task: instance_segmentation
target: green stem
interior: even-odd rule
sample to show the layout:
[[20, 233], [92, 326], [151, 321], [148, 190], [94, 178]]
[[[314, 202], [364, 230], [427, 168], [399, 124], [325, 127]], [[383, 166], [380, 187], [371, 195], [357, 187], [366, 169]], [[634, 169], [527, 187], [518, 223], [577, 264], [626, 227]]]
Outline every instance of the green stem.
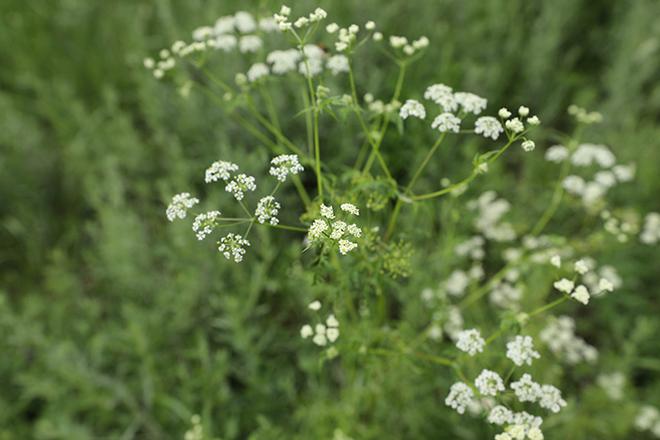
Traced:
[[562, 296], [562, 297], [550, 303], [536, 309], [528, 314], [528, 318], [534, 317], [535, 316], [555, 307], [556, 306], [566, 301], [571, 298], [568, 296]]
[[264, 225], [269, 227], [286, 230], [301, 232], [306, 232], [309, 230], [306, 228], [298, 227], [294, 226], [279, 224], [274, 225], [269, 223], [264, 223]]

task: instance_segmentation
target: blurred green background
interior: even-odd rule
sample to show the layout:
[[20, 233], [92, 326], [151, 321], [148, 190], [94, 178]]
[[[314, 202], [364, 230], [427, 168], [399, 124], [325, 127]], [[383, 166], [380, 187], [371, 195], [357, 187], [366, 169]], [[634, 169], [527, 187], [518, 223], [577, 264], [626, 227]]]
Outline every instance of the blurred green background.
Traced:
[[[459, 424], [467, 422], [441, 409], [443, 396], [424, 392], [406, 369], [385, 374], [374, 366], [380, 385], [358, 380], [341, 397], [315, 373], [313, 352], [300, 357], [299, 312], [312, 296], [301, 288], [308, 279], [302, 271], [285, 276], [287, 263], [300, 251], [290, 240], [261, 233], [249, 264], [229, 265], [209, 243], [198, 244], [186, 224], [168, 224], [163, 213], [170, 196], [184, 190], [199, 191], [205, 166], [222, 156], [258, 170], [268, 155], [200, 93], [185, 99], [172, 87], [157, 81], [142, 67], [142, 59], [177, 39], [188, 39], [192, 29], [242, 8], [265, 15], [280, 6], [273, 2], [139, 0], [1, 0], [0, 5], [0, 401], [0, 439], [181, 438], [193, 413], [199, 413], [214, 435], [224, 438], [293, 438], [331, 438], [334, 428], [361, 426], [354, 438], [483, 438]], [[605, 122], [587, 133], [589, 140], [610, 145], [622, 163], [638, 162], [637, 180], [615, 197], [643, 213], [660, 209], [660, 3], [656, 0], [458, 0], [334, 1], [291, 3], [297, 12], [323, 6], [340, 25], [374, 19], [386, 33], [430, 37], [432, 47], [411, 71], [403, 93], [418, 96], [429, 83], [442, 82], [489, 97], [489, 109], [526, 104], [550, 127], [569, 129], [566, 107], [573, 103], [604, 113]], [[597, 309], [585, 329], [592, 341], [620, 350], [633, 330], [643, 335], [645, 355], [657, 355], [658, 254], [618, 251], [614, 255], [630, 283], [622, 295]], [[541, 213], [545, 202], [535, 192], [556, 174], [538, 161], [521, 171], [520, 157], [514, 156], [500, 175], [483, 182]], [[566, 429], [546, 438], [633, 438], [612, 428], [594, 396], [584, 419], [559, 421]], [[367, 54], [356, 67], [362, 90], [388, 96], [395, 71]], [[409, 157], [422, 157], [426, 143], [407, 138], [384, 146], [386, 156], [402, 168]], [[660, 395], [655, 373], [633, 370], [631, 379], [647, 401]], [[353, 151], [352, 140], [335, 137], [338, 151]], [[409, 295], [415, 295], [419, 286], [438, 281], [411, 279]], [[447, 151], [440, 156], [445, 163], [470, 159]], [[460, 166], [442, 170], [453, 178], [462, 175]], [[431, 166], [430, 173], [441, 177], [440, 169]], [[598, 334], [606, 324], [611, 334]], [[367, 404], [360, 393], [371, 393]], [[525, 178], [525, 189], [516, 186]]]

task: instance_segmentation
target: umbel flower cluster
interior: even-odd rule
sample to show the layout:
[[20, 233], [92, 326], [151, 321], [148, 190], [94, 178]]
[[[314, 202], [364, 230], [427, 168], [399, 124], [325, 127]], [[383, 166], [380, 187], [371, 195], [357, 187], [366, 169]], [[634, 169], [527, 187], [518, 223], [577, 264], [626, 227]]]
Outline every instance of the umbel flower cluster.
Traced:
[[[545, 147], [531, 138], [541, 120], [525, 104], [489, 109], [487, 98], [436, 79], [418, 89], [405, 86], [406, 73], [432, 43], [424, 36], [386, 35], [375, 22], [337, 24], [320, 7], [301, 15], [284, 5], [273, 16], [257, 17], [242, 10], [194, 30], [189, 41], [177, 41], [143, 63], [156, 78], [176, 84], [184, 98], [197, 89], [227, 109], [227, 114], [261, 147], [269, 149], [272, 159], [262, 174], [245, 172], [235, 163], [219, 159], [206, 169], [204, 179], [210, 194], [205, 202], [186, 192], [175, 195], [165, 212], [169, 221], [182, 219], [223, 190], [226, 205], [194, 214], [192, 229], [199, 241], [214, 235], [220, 255], [237, 263], [250, 258], [250, 233], [254, 227], [280, 231], [301, 246], [295, 268], [313, 272], [314, 285], [300, 290], [315, 290], [303, 303], [315, 316], [295, 325], [307, 348], [326, 354], [324, 360], [347, 356], [356, 366], [364, 356], [397, 356], [435, 363], [456, 376], [446, 390], [445, 404], [458, 413], [479, 416], [498, 430], [495, 440], [543, 440], [541, 413], [552, 416], [571, 403], [555, 385], [538, 381], [526, 369], [541, 360], [571, 367], [584, 362], [594, 364], [600, 352], [577, 332], [579, 322], [569, 310], [590, 306], [625, 285], [615, 267], [597, 263], [603, 242], [614, 237], [620, 244], [634, 237], [650, 247], [660, 242], [660, 214], [651, 212], [641, 221], [628, 218], [608, 203], [609, 192], [635, 178], [635, 164], [620, 164], [609, 147], [580, 140], [581, 127], [600, 122], [602, 115], [573, 106], [568, 109], [579, 129], [540, 154], [560, 169], [541, 214], [533, 225], [521, 224], [514, 201], [491, 189], [475, 194], [473, 184], [510, 150], [525, 160]], [[413, 274], [415, 280], [437, 276], [421, 293], [421, 311], [427, 321], [410, 330], [389, 321], [392, 297], [402, 310], [415, 299], [401, 300], [391, 289], [397, 276], [409, 276], [414, 247], [409, 244], [398, 218], [444, 197], [452, 200], [450, 225], [449, 250], [435, 264]], [[423, 179], [440, 146], [468, 136], [479, 149], [463, 178]], [[361, 51], [373, 48], [395, 64], [399, 72], [391, 94], [377, 97], [357, 79], [355, 65], [362, 62]], [[429, 144], [415, 146], [424, 155], [406, 170], [394, 172], [388, 160], [389, 137], [394, 125], [402, 131], [416, 131]], [[544, 232], [564, 203], [596, 217], [598, 226], [579, 238]], [[352, 145], [357, 138], [356, 158], [338, 165], [337, 140], [322, 131], [337, 120]], [[657, 430], [658, 415], [648, 408], [639, 414], [639, 430]], [[364, 334], [365, 323], [378, 315], [383, 332], [378, 337]], [[278, 88], [291, 93], [283, 109], [275, 98]], [[438, 344], [456, 354], [451, 359], [436, 355]], [[542, 317], [558, 306], [565, 308], [559, 316]], [[611, 376], [602, 376], [600, 383], [622, 383]], [[486, 312], [472, 313], [477, 303], [485, 306]], [[466, 326], [477, 315], [482, 323]], [[538, 323], [535, 334], [527, 324]], [[235, 64], [240, 70], [225, 71]]]

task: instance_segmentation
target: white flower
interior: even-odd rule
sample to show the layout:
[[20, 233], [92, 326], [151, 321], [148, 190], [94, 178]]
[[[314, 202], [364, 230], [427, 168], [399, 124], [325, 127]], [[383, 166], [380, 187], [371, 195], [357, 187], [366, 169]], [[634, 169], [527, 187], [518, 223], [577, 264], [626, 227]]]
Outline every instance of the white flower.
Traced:
[[655, 212], [651, 212], [646, 215], [644, 221], [644, 225], [641, 233], [639, 237], [640, 241], [645, 244], [650, 245], [657, 244], [660, 240], [660, 213]]
[[575, 290], [571, 295], [571, 297], [575, 299], [579, 302], [585, 305], [587, 305], [589, 301], [590, 297], [589, 291], [588, 290], [586, 286], [582, 285], [578, 285], [575, 289]]
[[303, 326], [300, 331], [300, 334], [303, 339], [305, 339], [313, 335], [314, 334], [313, 330], [311, 326], [307, 324], [308, 325], [303, 325]]
[[235, 164], [230, 162], [224, 161], [216, 161], [206, 170], [205, 175], [205, 182], [208, 183], [215, 182], [221, 179], [225, 181], [229, 180], [232, 172], [238, 171], [239, 167]]
[[326, 221], [318, 219], [313, 221], [308, 231], [308, 237], [310, 241], [314, 241], [320, 239], [329, 227]]
[[262, 224], [268, 222], [272, 225], [276, 225], [280, 222], [277, 216], [281, 207], [281, 205], [275, 200], [273, 196], [267, 196], [260, 199], [257, 205], [255, 212], [258, 222]]
[[528, 430], [527, 434], [527, 438], [530, 440], [544, 440], [544, 436], [541, 430], [537, 427], [533, 427]]
[[470, 278], [464, 271], [460, 270], [454, 270], [445, 282], [445, 288], [448, 293], [453, 296], [462, 296], [469, 284]]
[[505, 432], [498, 434], [495, 435], [494, 440], [513, 440], [513, 439], [509, 433]]
[[229, 33], [234, 31], [235, 23], [235, 16], [223, 16], [217, 19], [214, 25], [213, 32], [217, 35], [222, 34]]
[[569, 175], [564, 179], [562, 183], [562, 187], [568, 192], [575, 195], [581, 195], [585, 192], [586, 183], [582, 177], [575, 175]]
[[339, 329], [337, 328], [328, 328], [326, 332], [326, 336], [329, 342], [335, 342], [339, 336]]
[[315, 12], [311, 13], [309, 18], [311, 22], [317, 22], [327, 17], [327, 12], [318, 6], [314, 11]]
[[233, 259], [237, 263], [241, 262], [246, 252], [245, 247], [249, 247], [250, 243], [245, 239], [239, 235], [230, 233], [223, 237], [222, 237], [218, 243], [218, 250], [228, 259]]
[[536, 116], [532, 116], [527, 119], [527, 123], [533, 126], [536, 126], [540, 124], [540, 119]]
[[533, 381], [531, 375], [525, 373], [518, 382], [512, 382], [510, 386], [512, 390], [514, 390], [516, 396], [520, 402], [536, 402], [541, 396], [541, 386], [537, 383]]
[[267, 65], [263, 63], [254, 63], [250, 68], [247, 73], [247, 77], [250, 82], [254, 82], [263, 77], [267, 76], [269, 73], [269, 69]]
[[317, 311], [321, 309], [322, 305], [320, 301], [316, 300], [307, 305], [310, 310]]
[[339, 251], [342, 255], [346, 255], [349, 252], [353, 250], [358, 246], [357, 243], [355, 243], [345, 239], [342, 239], [338, 241], [339, 247]]
[[241, 33], [247, 33], [255, 31], [257, 27], [257, 23], [251, 14], [247, 12], [243, 11], [237, 11], [234, 16], [234, 24], [237, 30]]
[[485, 344], [485, 340], [481, 336], [479, 331], [475, 329], [471, 329], [467, 330], [464, 330], [458, 333], [457, 338], [456, 347], [462, 351], [467, 352], [470, 356], [474, 356], [478, 352], [482, 352]]
[[418, 101], [408, 99], [405, 103], [401, 108], [399, 114], [402, 119], [406, 119], [411, 116], [421, 119], [425, 119], [426, 113], [424, 106]]
[[374, 30], [376, 26], [375, 22], [370, 20], [371, 21], [367, 21], [365, 25], [365, 29], [370, 30]]
[[443, 84], [434, 84], [427, 88], [424, 94], [424, 99], [430, 100], [443, 107], [444, 112], [452, 112], [456, 110], [458, 106], [453, 94], [452, 88]]
[[539, 396], [539, 405], [543, 408], [547, 409], [557, 414], [561, 409], [561, 408], [566, 406], [566, 401], [561, 398], [561, 391], [555, 387], [551, 385], [542, 385]]
[[551, 257], [550, 262], [552, 265], [558, 268], [562, 267], [561, 266], [561, 258], [559, 255], [555, 255]]
[[576, 261], [574, 265], [575, 271], [580, 274], [583, 275], [587, 273], [590, 269], [590, 266], [586, 260], [582, 259], [581, 259], [577, 261]]
[[294, 26], [297, 28], [301, 28], [308, 25], [309, 23], [309, 19], [306, 17], [300, 17], [294, 22]]
[[331, 56], [327, 61], [326, 64], [327, 67], [332, 73], [334, 75], [345, 72], [349, 72], [349, 61], [346, 56], [341, 54]]
[[377, 42], [382, 41], [383, 37], [383, 34], [380, 32], [375, 32], [373, 35], [373, 40]]
[[471, 404], [474, 394], [471, 388], [466, 384], [461, 382], [457, 382], [451, 386], [450, 391], [445, 400], [445, 404], [450, 407], [456, 410], [459, 414], [463, 414], [467, 406]]
[[172, 200], [166, 210], [166, 215], [169, 221], [173, 221], [177, 218], [182, 219], [186, 218], [187, 214], [187, 210], [191, 208], [198, 203], [199, 203], [199, 199], [191, 196], [190, 193], [185, 192], [173, 196]]
[[425, 36], [421, 36], [420, 38], [414, 41], [413, 41], [412, 45], [415, 50], [419, 50], [428, 47], [429, 43], [430, 43], [429, 39]]
[[518, 110], [518, 114], [522, 117], [526, 117], [529, 113], [529, 108], [528, 108], [524, 106], [520, 106]]
[[346, 231], [347, 227], [346, 223], [342, 221], [336, 221], [331, 224], [332, 230], [330, 234], [330, 238], [334, 240], [338, 240], [343, 236]]
[[600, 278], [598, 286], [598, 290], [601, 292], [606, 292], [604, 291], [612, 292], [614, 289], [614, 285], [609, 279], [605, 278]]
[[239, 38], [239, 51], [242, 53], [255, 52], [261, 48], [262, 42], [261, 38], [255, 35], [247, 35]]
[[505, 127], [509, 130], [514, 133], [520, 133], [524, 131], [524, 126], [522, 122], [517, 118], [512, 118], [514, 119], [507, 120], [505, 123]]
[[504, 384], [502, 379], [497, 373], [487, 369], [484, 369], [475, 380], [475, 385], [479, 391], [482, 395], [491, 396], [496, 396], [498, 392], [505, 390]]
[[524, 364], [531, 365], [533, 360], [540, 358], [540, 354], [534, 350], [532, 337], [528, 336], [522, 336], [518, 335], [511, 341], [507, 343], [507, 349], [506, 356], [514, 362], [517, 366], [521, 366]]
[[316, 333], [311, 341], [318, 346], [323, 346], [327, 345], [327, 339], [325, 333]]
[[244, 197], [244, 193], [248, 191], [254, 191], [256, 188], [255, 179], [253, 176], [249, 176], [245, 174], [239, 174], [232, 179], [225, 187], [225, 191], [226, 191], [234, 196], [236, 200], [241, 201]]
[[477, 115], [481, 113], [481, 111], [485, 109], [487, 105], [487, 100], [474, 94], [465, 92], [458, 92], [454, 94], [455, 101], [461, 106], [463, 111]]
[[452, 132], [457, 133], [460, 129], [460, 119], [454, 115], [450, 113], [442, 113], [434, 119], [431, 125], [433, 129], [437, 129], [441, 132]]
[[509, 424], [513, 414], [511, 410], [501, 405], [496, 405], [498, 406], [493, 407], [490, 412], [487, 419], [489, 423], [499, 425]]
[[500, 108], [498, 112], [499, 117], [503, 119], [508, 119], [511, 115], [511, 113], [507, 108], [503, 107], [504, 108]]
[[595, 163], [602, 168], [609, 168], [616, 164], [616, 159], [613, 153], [605, 145], [589, 144], [580, 144], [573, 154], [571, 158], [572, 163], [577, 166], [589, 166]]
[[524, 151], [529, 152], [533, 151], [535, 149], [535, 145], [534, 141], [530, 140], [524, 140], [521, 145]]
[[202, 240], [211, 233], [217, 224], [217, 218], [221, 216], [221, 213], [216, 210], [205, 213], [200, 214], [195, 217], [192, 228], [196, 235], [198, 240]]
[[551, 162], [558, 163], [562, 162], [568, 158], [569, 152], [567, 148], [561, 145], [553, 145], [547, 150], [544, 156], [546, 160]]
[[267, 33], [275, 32], [279, 29], [276, 21], [271, 17], [266, 17], [259, 19], [258, 25], [261, 30]]
[[285, 181], [288, 175], [295, 175], [305, 170], [300, 163], [297, 155], [281, 155], [271, 159], [271, 166], [269, 170], [269, 174], [275, 177], [278, 181], [283, 182]]
[[339, 25], [338, 27], [337, 23], [331, 23], [326, 26], [326, 31], [331, 34], [335, 33], [338, 29], [339, 31]]
[[214, 42], [215, 48], [223, 51], [228, 52], [234, 49], [237, 45], [237, 40], [236, 36], [229, 34], [224, 35], [218, 35], [215, 39], [215, 44]]
[[331, 328], [334, 327], [338, 327], [339, 325], [339, 323], [334, 314], [332, 314], [328, 316], [326, 320], [326, 325]]
[[335, 217], [334, 212], [332, 206], [327, 206], [323, 204], [321, 204], [320, 209], [320, 215], [328, 219], [334, 219]]
[[475, 123], [475, 133], [481, 135], [486, 138], [491, 138], [496, 141], [499, 136], [504, 130], [500, 122], [496, 118], [489, 116], [484, 116], [478, 118]]
[[391, 36], [390, 37], [390, 43], [391, 47], [395, 48], [395, 49], [404, 47], [408, 42], [407, 38], [402, 36], [397, 36], [393, 35]]
[[553, 286], [558, 290], [565, 293], [571, 293], [574, 287], [574, 282], [565, 278], [563, 278], [553, 283]]
[[298, 62], [301, 56], [300, 52], [295, 49], [289, 49], [287, 50], [277, 50], [270, 53], [266, 56], [266, 61], [272, 65], [272, 72], [279, 75], [296, 70]]
[[344, 203], [340, 205], [340, 209], [345, 212], [347, 212], [353, 215], [358, 216], [360, 215], [359, 210], [355, 205], [348, 203]]

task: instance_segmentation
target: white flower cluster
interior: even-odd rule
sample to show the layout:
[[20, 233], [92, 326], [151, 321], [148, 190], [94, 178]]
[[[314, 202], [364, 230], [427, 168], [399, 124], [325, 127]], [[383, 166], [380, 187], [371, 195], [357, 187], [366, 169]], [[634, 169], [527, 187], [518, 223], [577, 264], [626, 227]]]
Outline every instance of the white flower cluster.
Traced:
[[[344, 221], [336, 219], [332, 206], [327, 206], [322, 204], [320, 208], [320, 218], [313, 221], [309, 228], [307, 237], [310, 243], [320, 242], [319, 241], [337, 244], [340, 254], [345, 255], [357, 248], [358, 244], [350, 239], [361, 238], [362, 232], [360, 227], [353, 223], [350, 224]], [[344, 213], [359, 217], [359, 210], [355, 205], [348, 203], [344, 203], [340, 205], [340, 210]]]
[[228, 181], [231, 177], [231, 173], [238, 171], [239, 167], [235, 164], [230, 162], [224, 161], [215, 161], [205, 172], [205, 182], [208, 183], [215, 182], [219, 180]]
[[220, 211], [215, 210], [197, 215], [194, 220], [192, 227], [193, 230], [196, 234], [198, 240], [203, 240], [207, 236], [212, 233], [214, 229], [217, 225], [217, 220], [221, 215]]
[[[507, 281], [500, 281], [494, 285], [489, 294], [489, 301], [494, 305], [506, 309], [516, 310], [519, 309], [519, 303], [522, 297], [523, 293], [522, 289], [519, 286]], [[506, 273], [508, 274], [516, 274], [519, 272], [512, 270]]]
[[271, 160], [271, 166], [269, 170], [269, 174], [275, 177], [279, 182], [284, 182], [289, 175], [295, 175], [305, 170], [300, 163], [297, 155], [279, 155]]
[[494, 191], [486, 191], [480, 195], [477, 199], [468, 201], [467, 208], [476, 212], [474, 223], [475, 228], [488, 239], [499, 242], [511, 241], [517, 237], [512, 225], [508, 222], [502, 221], [502, 217], [509, 212], [511, 205], [507, 200], [498, 197]]
[[250, 246], [249, 242], [238, 234], [230, 233], [218, 240], [218, 250], [229, 260], [233, 259], [234, 262], [238, 263], [242, 261], [246, 252], [245, 248]]
[[660, 438], [660, 411], [655, 407], [648, 405], [644, 405], [639, 410], [634, 422], [635, 428], [641, 431], [649, 431], [655, 438]]
[[561, 398], [561, 391], [552, 385], [542, 385], [533, 381], [531, 375], [525, 373], [518, 382], [512, 382], [510, 387], [514, 392], [520, 402], [527, 402], [538, 403], [542, 408], [547, 409], [555, 413], [559, 412], [561, 408], [566, 406], [566, 402]]
[[525, 365], [523, 364], [531, 365], [533, 360], [540, 358], [540, 354], [534, 350], [533, 341], [530, 336], [525, 336], [517, 335], [515, 338], [507, 343], [507, 350], [506, 354], [507, 358], [511, 359], [515, 365], [520, 366]]
[[[390, 46], [396, 50], [401, 50], [405, 55], [410, 56], [414, 55], [417, 52], [428, 47], [429, 43], [429, 39], [427, 37], [423, 36], [416, 40], [409, 42], [408, 38], [402, 36], [398, 36], [392, 35], [389, 39]], [[373, 39], [377, 39], [375, 35]]]
[[470, 283], [471, 279], [468, 274], [464, 271], [460, 270], [454, 270], [444, 282], [442, 286], [446, 292], [450, 295], [457, 297], [463, 296], [465, 292]]
[[568, 106], [568, 113], [576, 118], [577, 121], [584, 124], [591, 124], [600, 123], [603, 119], [602, 115], [598, 112], [589, 112], [585, 109], [574, 105]]
[[475, 380], [475, 385], [479, 392], [480, 393], [485, 396], [496, 396], [498, 392], [505, 391], [504, 383], [501, 377], [496, 372], [486, 369], [484, 369]]
[[[315, 345], [323, 347], [329, 344], [327, 343], [333, 343], [339, 338], [339, 322], [333, 314], [331, 314], [326, 318], [325, 323], [318, 323], [314, 326], [307, 324], [303, 325], [300, 330], [300, 334], [303, 339], [306, 339], [312, 336], [312, 341]], [[318, 311], [321, 307], [321, 303], [318, 301], [314, 301], [308, 306], [311, 310]]]
[[[529, 116], [530, 110], [524, 106], [520, 106], [518, 109], [518, 116], [511, 118], [512, 114], [507, 108], [501, 108], [498, 112], [499, 117], [504, 121], [504, 125], [510, 136], [524, 135], [526, 131], [524, 120], [530, 126], [536, 126], [540, 124], [540, 119], [536, 116]], [[535, 148], [535, 143], [529, 139], [525, 139], [521, 145], [524, 151], [529, 152], [533, 151]]]
[[166, 215], [169, 221], [174, 221], [176, 218], [183, 219], [187, 216], [187, 210], [191, 208], [195, 205], [199, 203], [199, 199], [192, 197], [189, 193], [185, 192], [173, 196], [172, 200], [166, 210]]
[[180, 40], [173, 43], [171, 47], [160, 51], [158, 62], [152, 58], [144, 58], [143, 65], [151, 71], [156, 78], [162, 78], [168, 70], [173, 69], [176, 65], [176, 57], [182, 58], [197, 53], [213, 49], [228, 52], [238, 48], [241, 53], [256, 52], [261, 48], [263, 43], [262, 39], [257, 33], [269, 33], [279, 30], [273, 18], [265, 18], [257, 19], [249, 13], [244, 11], [239, 11], [232, 15], [224, 16], [217, 19], [213, 25], [199, 27], [192, 32], [192, 43], [187, 43]]
[[475, 329], [467, 329], [459, 332], [457, 336], [456, 347], [472, 356], [476, 355], [478, 352], [482, 352], [485, 345], [485, 340], [481, 336], [479, 330]]
[[620, 372], [614, 372], [612, 373], [603, 373], [598, 376], [596, 382], [612, 400], [618, 401], [624, 398], [624, 390], [626, 379], [624, 374]]
[[399, 114], [402, 119], [406, 119], [411, 116], [421, 119], [425, 119], [426, 113], [424, 106], [419, 101], [408, 99], [405, 103], [401, 108]]
[[338, 33], [338, 38], [335, 44], [335, 49], [339, 52], [344, 52], [350, 49], [352, 45], [355, 41], [360, 28], [357, 24], [352, 24], [345, 28], [340, 28], [336, 23], [332, 23], [326, 27], [326, 31], [331, 34]]
[[290, 17], [291, 9], [287, 6], [283, 5], [280, 10], [279, 13], [275, 14], [273, 18], [281, 31], [288, 31], [293, 29], [293, 27], [300, 29], [304, 28], [312, 24], [319, 22], [327, 17], [327, 12], [321, 8], [317, 8], [307, 16], [302, 16], [296, 19], [292, 22]]
[[451, 113], [446, 112], [437, 116], [433, 121], [431, 125], [432, 129], [437, 129], [439, 132], [444, 133], [449, 132], [458, 133], [460, 129], [460, 125], [461, 121], [458, 117]]
[[204, 440], [204, 433], [202, 424], [201, 419], [199, 415], [196, 414], [191, 417], [191, 428], [186, 431], [184, 435], [184, 440]]
[[551, 317], [547, 326], [540, 332], [539, 337], [555, 355], [572, 365], [582, 362], [595, 362], [598, 357], [598, 352], [596, 348], [586, 343], [586, 341], [575, 334], [575, 322], [571, 317], [565, 316]]
[[615, 156], [607, 146], [594, 144], [582, 144], [571, 154], [563, 146], [554, 146], [546, 152], [546, 159], [558, 162], [569, 159], [575, 167], [599, 167], [589, 182], [582, 177], [575, 174], [567, 176], [562, 183], [563, 188], [570, 194], [581, 197], [584, 205], [588, 207], [593, 205], [603, 198], [611, 188], [620, 183], [630, 182], [635, 176], [635, 165], [617, 165]]
[[[561, 292], [568, 294], [574, 299], [583, 304], [587, 305], [593, 293], [596, 297], [615, 290], [615, 280], [620, 286], [620, 279], [612, 267], [606, 266], [599, 271], [606, 276], [597, 277], [595, 270], [596, 262], [590, 258], [578, 259], [574, 264], [574, 268], [575, 272], [583, 277], [584, 284], [580, 284], [576, 286], [574, 281], [564, 278], [554, 282], [553, 287]], [[554, 262], [560, 264], [560, 260]]]
[[249, 176], [245, 174], [237, 174], [233, 179], [229, 181], [225, 187], [225, 191], [233, 195], [236, 200], [241, 201], [244, 197], [245, 192], [250, 191], [256, 190], [255, 178], [253, 176]]
[[262, 224], [267, 222], [272, 225], [276, 225], [280, 222], [277, 216], [281, 207], [280, 203], [276, 201], [274, 197], [269, 195], [264, 197], [259, 200], [255, 213], [258, 222]]
[[500, 134], [504, 132], [504, 130], [500, 122], [495, 118], [491, 116], [482, 116], [477, 119], [475, 123], [475, 133], [481, 135], [486, 138], [490, 138], [493, 140], [497, 140]]
[[641, 242], [645, 244], [651, 245], [656, 244], [660, 241], [660, 213], [652, 212], [647, 214], [644, 220], [644, 225], [641, 233], [639, 237]]
[[474, 395], [474, 393], [468, 385], [462, 382], [458, 382], [451, 385], [450, 391], [445, 400], [446, 405], [456, 410], [459, 414], [463, 414], [465, 410], [472, 402]]

